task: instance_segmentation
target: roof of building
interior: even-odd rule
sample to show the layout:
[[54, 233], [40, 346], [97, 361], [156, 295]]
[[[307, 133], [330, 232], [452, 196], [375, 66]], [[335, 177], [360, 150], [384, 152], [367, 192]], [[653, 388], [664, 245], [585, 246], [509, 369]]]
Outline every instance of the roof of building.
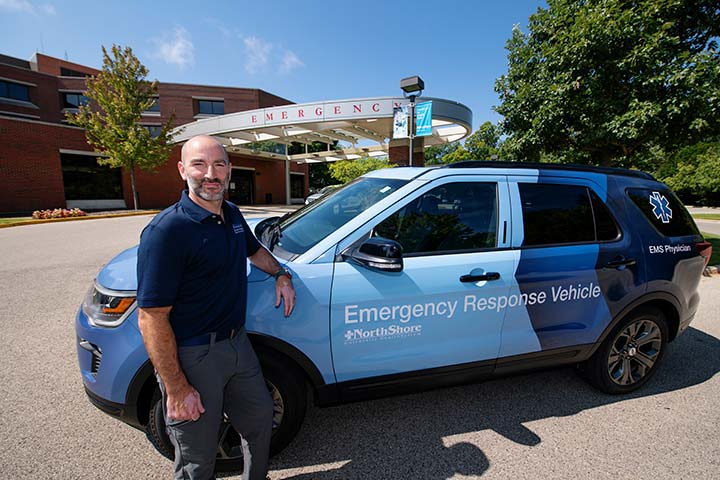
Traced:
[[[358, 158], [363, 155], [374, 156], [386, 156], [393, 143], [394, 114], [397, 108], [409, 106], [409, 99], [401, 97], [375, 97], [294, 104], [227, 114], [199, 120], [176, 129], [174, 142], [183, 142], [196, 135], [212, 135], [225, 145], [228, 152], [263, 157], [269, 159], [295, 161], [301, 163], [323, 162]], [[432, 102], [432, 125], [431, 134], [423, 138], [425, 146], [441, 144], [463, 139], [471, 132], [472, 114], [469, 108], [455, 101], [436, 98], [420, 98], [421, 102]], [[306, 152], [292, 155], [281, 152], [261, 152], [252, 145], [263, 140], [288, 145], [295, 143], [310, 145], [316, 142], [324, 143], [329, 147], [323, 152]]]

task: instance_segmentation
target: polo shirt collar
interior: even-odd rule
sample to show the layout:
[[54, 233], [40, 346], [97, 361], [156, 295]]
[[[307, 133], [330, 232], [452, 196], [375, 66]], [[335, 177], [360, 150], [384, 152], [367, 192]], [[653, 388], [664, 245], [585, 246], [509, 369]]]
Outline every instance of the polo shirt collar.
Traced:
[[[184, 211], [190, 218], [199, 223], [201, 223], [215, 214], [205, 209], [191, 200], [188, 193], [187, 189], [182, 192], [180, 204]], [[224, 200], [223, 203], [223, 210], [226, 210], [227, 204]]]

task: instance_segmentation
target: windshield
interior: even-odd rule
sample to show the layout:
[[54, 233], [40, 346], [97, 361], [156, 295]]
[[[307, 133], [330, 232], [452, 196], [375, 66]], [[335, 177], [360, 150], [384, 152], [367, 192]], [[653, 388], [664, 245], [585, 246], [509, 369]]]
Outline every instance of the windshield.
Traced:
[[407, 180], [372, 178], [365, 178], [361, 177], [337, 190], [333, 193], [303, 207], [287, 217], [279, 220], [281, 234], [273, 246], [265, 244], [275, 253], [281, 256], [293, 257], [304, 253], [330, 234], [354, 218], [361, 213], [406, 184]]

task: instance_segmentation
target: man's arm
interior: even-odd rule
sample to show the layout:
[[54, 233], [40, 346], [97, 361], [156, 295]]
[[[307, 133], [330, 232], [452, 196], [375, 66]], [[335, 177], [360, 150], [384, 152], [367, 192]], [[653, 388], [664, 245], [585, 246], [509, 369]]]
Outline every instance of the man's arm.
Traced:
[[156, 308], [139, 308], [138, 323], [147, 352], [154, 367], [160, 376], [166, 391], [167, 401], [166, 405], [168, 418], [176, 420], [197, 420], [205, 410], [202, 404], [199, 393], [189, 384], [178, 360], [176, 339], [169, 321], [169, 314], [172, 307], [158, 307]]
[[[276, 302], [275, 307], [279, 307], [281, 300], [284, 304], [284, 313], [285, 317], [289, 316], [293, 309], [295, 304], [295, 291], [290, 277], [286, 275], [282, 275], [277, 278], [276, 283]], [[257, 267], [269, 274], [274, 274], [282, 268], [275, 258], [269, 253], [265, 247], [261, 246], [253, 255], [249, 256], [250, 261]]]

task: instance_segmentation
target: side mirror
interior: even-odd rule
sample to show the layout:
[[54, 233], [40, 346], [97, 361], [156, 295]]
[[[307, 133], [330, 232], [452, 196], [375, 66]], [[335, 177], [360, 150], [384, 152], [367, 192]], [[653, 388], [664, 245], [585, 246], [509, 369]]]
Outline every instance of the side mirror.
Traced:
[[362, 265], [375, 270], [391, 272], [399, 272], [403, 270], [402, 246], [396, 241], [380, 237], [373, 237], [366, 240], [350, 254], [350, 258]]

